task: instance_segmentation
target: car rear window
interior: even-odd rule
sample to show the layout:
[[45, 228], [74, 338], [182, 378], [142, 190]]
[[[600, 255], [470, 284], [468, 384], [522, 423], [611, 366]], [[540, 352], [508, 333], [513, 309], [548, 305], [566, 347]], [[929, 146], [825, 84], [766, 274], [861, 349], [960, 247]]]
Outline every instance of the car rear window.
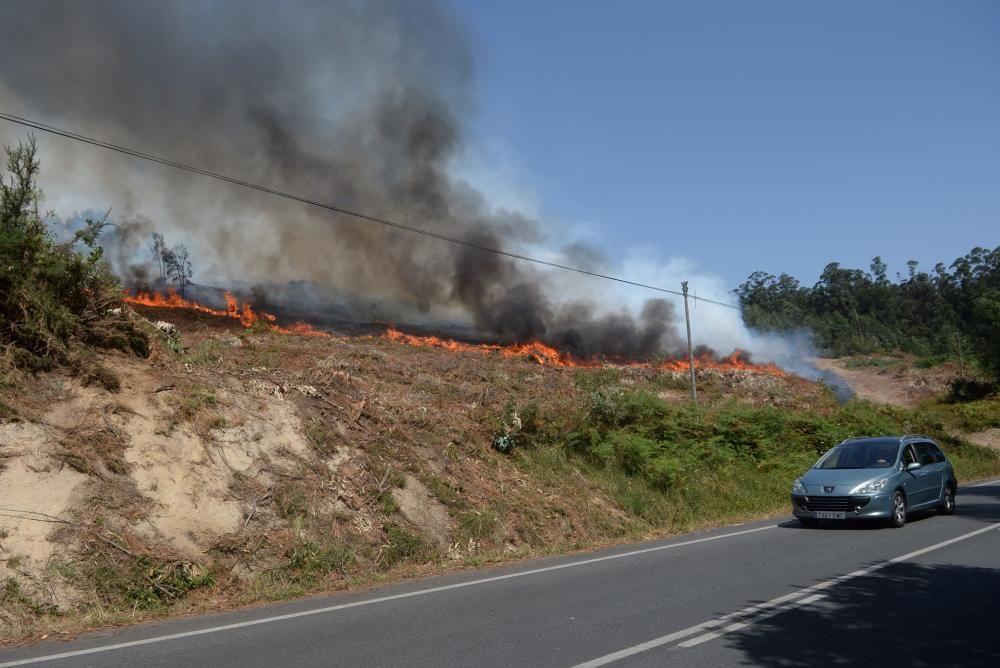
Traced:
[[898, 449], [898, 442], [890, 441], [860, 441], [862, 442], [846, 443], [838, 445], [816, 464], [816, 468], [828, 469], [889, 468], [895, 463]]
[[[938, 447], [933, 442], [921, 442], [916, 444], [919, 457], [922, 465], [926, 465], [929, 463], [938, 463], [946, 461], [945, 457]], [[931, 458], [927, 461], [924, 461], [927, 457]]]

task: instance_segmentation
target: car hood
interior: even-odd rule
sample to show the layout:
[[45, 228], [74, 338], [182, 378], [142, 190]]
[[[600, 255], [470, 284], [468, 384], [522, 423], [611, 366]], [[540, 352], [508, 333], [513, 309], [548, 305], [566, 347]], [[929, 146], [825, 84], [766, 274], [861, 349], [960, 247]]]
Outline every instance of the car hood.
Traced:
[[840, 495], [849, 494], [856, 486], [871, 480], [876, 480], [890, 476], [895, 473], [895, 469], [891, 467], [879, 469], [870, 468], [860, 469], [811, 469], [799, 479], [805, 487], [807, 494], [827, 494]]

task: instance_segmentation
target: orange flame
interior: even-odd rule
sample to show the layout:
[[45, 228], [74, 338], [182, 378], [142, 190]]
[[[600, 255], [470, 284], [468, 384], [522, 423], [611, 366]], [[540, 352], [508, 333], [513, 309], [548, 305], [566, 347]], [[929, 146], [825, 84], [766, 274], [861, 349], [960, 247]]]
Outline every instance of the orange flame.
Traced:
[[[430, 335], [421, 336], [404, 333], [390, 326], [383, 335], [388, 340], [413, 346], [438, 348], [452, 352], [496, 354], [509, 358], [528, 357], [542, 365], [554, 367], [595, 368], [607, 363], [619, 366], [683, 373], [688, 371], [689, 364], [687, 359], [675, 359], [647, 362], [606, 359], [581, 360], [540, 342], [505, 345], [495, 344], [471, 344]], [[233, 294], [225, 293], [226, 309], [214, 309], [184, 298], [171, 289], [166, 295], [156, 292], [140, 292], [135, 295], [125, 294], [124, 299], [127, 303], [156, 308], [179, 308], [238, 320], [244, 327], [261, 326], [272, 332], [331, 338], [332, 334], [316, 329], [305, 322], [298, 322], [286, 327], [278, 325], [276, 315], [255, 310], [249, 303], [241, 303]], [[783, 377], [787, 374], [779, 367], [771, 363], [760, 365], [749, 362], [742, 351], [737, 350], [727, 357], [717, 360], [707, 353], [694, 359], [696, 369], [715, 369], [723, 371], [749, 371]]]
[[273, 314], [257, 311], [248, 303], [240, 303], [236, 297], [227, 291], [224, 295], [227, 305], [226, 309], [215, 309], [181, 297], [172, 289], [168, 289], [166, 296], [160, 293], [140, 291], [136, 295], [124, 294], [123, 299], [128, 303], [157, 308], [176, 308], [185, 309], [220, 317], [236, 318], [246, 329], [256, 324], [270, 331], [319, 337], [332, 338], [329, 333], [316, 329], [304, 322], [297, 322], [285, 328], [276, 324], [277, 318]]
[[404, 343], [408, 345], [439, 348], [455, 352], [470, 352], [491, 353], [495, 352], [505, 357], [516, 357], [525, 356], [534, 358], [541, 364], [549, 366], [561, 367], [574, 366], [597, 366], [598, 364], [575, 360], [570, 356], [539, 342], [523, 344], [502, 345], [496, 344], [475, 344], [465, 343], [433, 336], [419, 336], [406, 334], [389, 326], [384, 336], [393, 341]]
[[[651, 362], [612, 360], [580, 360], [540, 342], [506, 345], [465, 343], [433, 336], [418, 336], [405, 333], [390, 327], [384, 336], [390, 340], [416, 346], [433, 347], [455, 352], [497, 353], [505, 357], [528, 357], [545, 366], [587, 368], [599, 367], [606, 363], [635, 368], [645, 368], [673, 372], [688, 372], [689, 362], [685, 358]], [[749, 371], [784, 377], [786, 373], [779, 367], [771, 363], [760, 365], [745, 360], [743, 351], [736, 350], [728, 357], [718, 360], [707, 354], [694, 359], [696, 369], [710, 368], [725, 371]]]

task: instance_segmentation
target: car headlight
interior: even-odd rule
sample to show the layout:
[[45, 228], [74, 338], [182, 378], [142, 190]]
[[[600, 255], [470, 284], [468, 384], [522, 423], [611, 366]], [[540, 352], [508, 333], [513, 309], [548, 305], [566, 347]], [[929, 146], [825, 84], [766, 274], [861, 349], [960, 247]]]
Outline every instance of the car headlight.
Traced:
[[862, 494], [871, 494], [879, 492], [888, 484], [889, 480], [887, 478], [865, 483], [855, 488], [851, 493]]
[[792, 493], [795, 494], [806, 494], [806, 490], [804, 486], [798, 478], [793, 484]]

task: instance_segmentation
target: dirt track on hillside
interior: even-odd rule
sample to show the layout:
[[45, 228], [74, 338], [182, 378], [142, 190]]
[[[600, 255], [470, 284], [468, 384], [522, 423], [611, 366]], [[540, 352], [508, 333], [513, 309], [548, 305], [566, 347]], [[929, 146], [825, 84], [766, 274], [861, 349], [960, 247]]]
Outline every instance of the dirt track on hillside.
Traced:
[[852, 363], [866, 358], [814, 358], [809, 361], [819, 369], [833, 373], [845, 381], [858, 397], [869, 401], [907, 408], [911, 408], [923, 401], [934, 396], [940, 395], [947, 391], [948, 381], [955, 374], [948, 368], [919, 369], [901, 360], [899, 366], [852, 368]]

